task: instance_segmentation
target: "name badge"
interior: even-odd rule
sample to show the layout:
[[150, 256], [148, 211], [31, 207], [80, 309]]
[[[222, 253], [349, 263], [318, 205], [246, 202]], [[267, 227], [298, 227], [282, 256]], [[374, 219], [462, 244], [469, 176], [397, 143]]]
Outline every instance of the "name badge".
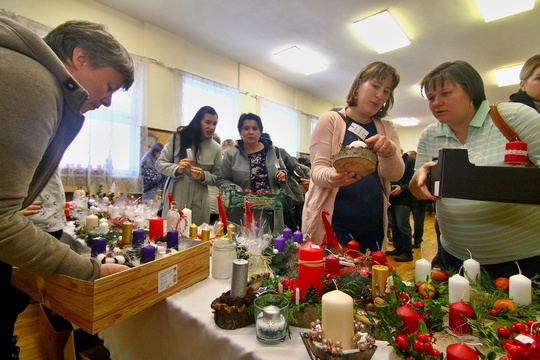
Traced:
[[348, 130], [358, 136], [360, 139], [365, 140], [369, 133], [367, 130], [358, 124], [357, 123], [353, 123], [349, 126]]

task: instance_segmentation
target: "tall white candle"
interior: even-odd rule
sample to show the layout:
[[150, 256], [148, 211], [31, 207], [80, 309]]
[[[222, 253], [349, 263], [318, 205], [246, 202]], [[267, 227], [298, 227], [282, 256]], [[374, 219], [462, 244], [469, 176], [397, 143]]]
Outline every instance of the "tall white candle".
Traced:
[[[187, 237], [189, 236], [189, 228], [192, 224], [192, 210], [186, 207], [181, 210], [184, 217], [181, 222], [181, 226], [182, 227], [177, 230], [182, 231], [182, 234]], [[202, 225], [200, 224], [195, 224], [198, 225]]]
[[465, 301], [463, 302], [469, 301], [470, 297], [470, 284], [468, 280], [464, 277], [458, 274], [456, 274], [449, 278], [449, 304], [460, 301]]
[[480, 274], [480, 263], [473, 259], [472, 258], [465, 260], [463, 263], [464, 274], [470, 281], [474, 282], [478, 281], [478, 278]]
[[429, 278], [431, 274], [431, 264], [428, 260], [424, 259], [420, 259], [415, 262], [415, 280], [416, 284], [420, 284], [421, 283], [426, 282], [426, 278]]
[[509, 277], [509, 297], [516, 303], [524, 305], [527, 305], [531, 303], [532, 293], [532, 283], [530, 279], [525, 276], [521, 274], [517, 274]]
[[352, 338], [354, 334], [354, 307], [352, 297], [339, 290], [335, 290], [327, 293], [322, 296], [322, 318], [323, 338], [332, 340], [333, 342], [340, 341], [344, 350], [353, 349], [353, 343]]
[[92, 214], [87, 216], [86, 219], [85, 227], [86, 231], [90, 231], [94, 229], [98, 226], [98, 218], [96, 215]]

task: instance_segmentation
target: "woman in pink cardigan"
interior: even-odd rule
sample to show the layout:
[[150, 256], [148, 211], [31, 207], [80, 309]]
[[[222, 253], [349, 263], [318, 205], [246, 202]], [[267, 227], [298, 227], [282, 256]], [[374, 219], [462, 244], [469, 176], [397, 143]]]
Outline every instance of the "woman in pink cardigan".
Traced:
[[[327, 112], [320, 117], [312, 134], [310, 148], [312, 167], [311, 175], [312, 183], [306, 195], [303, 217], [303, 232], [315, 242], [321, 244], [325, 232], [321, 215], [323, 208], [330, 214], [327, 218], [331, 223], [340, 244], [345, 245], [353, 238], [360, 243], [360, 249], [363, 253], [368, 249], [375, 251], [381, 249], [386, 235], [388, 198], [390, 190], [390, 182], [400, 180], [404, 171], [404, 164], [401, 157], [399, 139], [393, 123], [387, 120], [382, 120], [393, 106], [394, 100], [393, 92], [399, 83], [400, 77], [396, 69], [384, 62], [375, 62], [366, 66], [356, 75], [347, 95], [347, 106], [338, 112], [334, 111]], [[354, 173], [338, 172], [332, 167], [332, 157], [343, 147], [357, 140], [362, 140], [373, 148], [378, 156], [377, 172], [363, 177]], [[351, 123], [357, 127], [353, 133], [349, 127]]]

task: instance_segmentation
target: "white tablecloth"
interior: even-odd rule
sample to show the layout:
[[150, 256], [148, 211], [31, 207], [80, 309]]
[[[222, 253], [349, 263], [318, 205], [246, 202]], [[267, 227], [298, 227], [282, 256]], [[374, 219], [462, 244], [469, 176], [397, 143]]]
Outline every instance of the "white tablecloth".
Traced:
[[[152, 359], [177, 360], [301, 360], [309, 359], [309, 355], [302, 342], [299, 333], [307, 330], [291, 326], [292, 338], [277, 345], [266, 345], [259, 343], [256, 338], [254, 325], [236, 330], [223, 330], [216, 326], [210, 305], [212, 301], [230, 288], [230, 280], [219, 280], [208, 278], [99, 333], [109, 351], [113, 360], [147, 360]], [[378, 342], [379, 347], [372, 360], [388, 360], [389, 349], [384, 343]]]

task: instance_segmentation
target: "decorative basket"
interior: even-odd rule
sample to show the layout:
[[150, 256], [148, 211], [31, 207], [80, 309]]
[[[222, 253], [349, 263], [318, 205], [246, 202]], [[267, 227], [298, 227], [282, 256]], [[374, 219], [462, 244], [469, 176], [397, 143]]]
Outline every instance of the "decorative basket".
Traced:
[[355, 350], [355, 352], [348, 353], [339, 355], [334, 355], [324, 351], [317, 346], [316, 343], [311, 340], [305, 331], [304, 333], [300, 333], [300, 335], [309, 355], [311, 360], [367, 360], [371, 359], [377, 350], [377, 346], [373, 345], [372, 347], [365, 350]]

